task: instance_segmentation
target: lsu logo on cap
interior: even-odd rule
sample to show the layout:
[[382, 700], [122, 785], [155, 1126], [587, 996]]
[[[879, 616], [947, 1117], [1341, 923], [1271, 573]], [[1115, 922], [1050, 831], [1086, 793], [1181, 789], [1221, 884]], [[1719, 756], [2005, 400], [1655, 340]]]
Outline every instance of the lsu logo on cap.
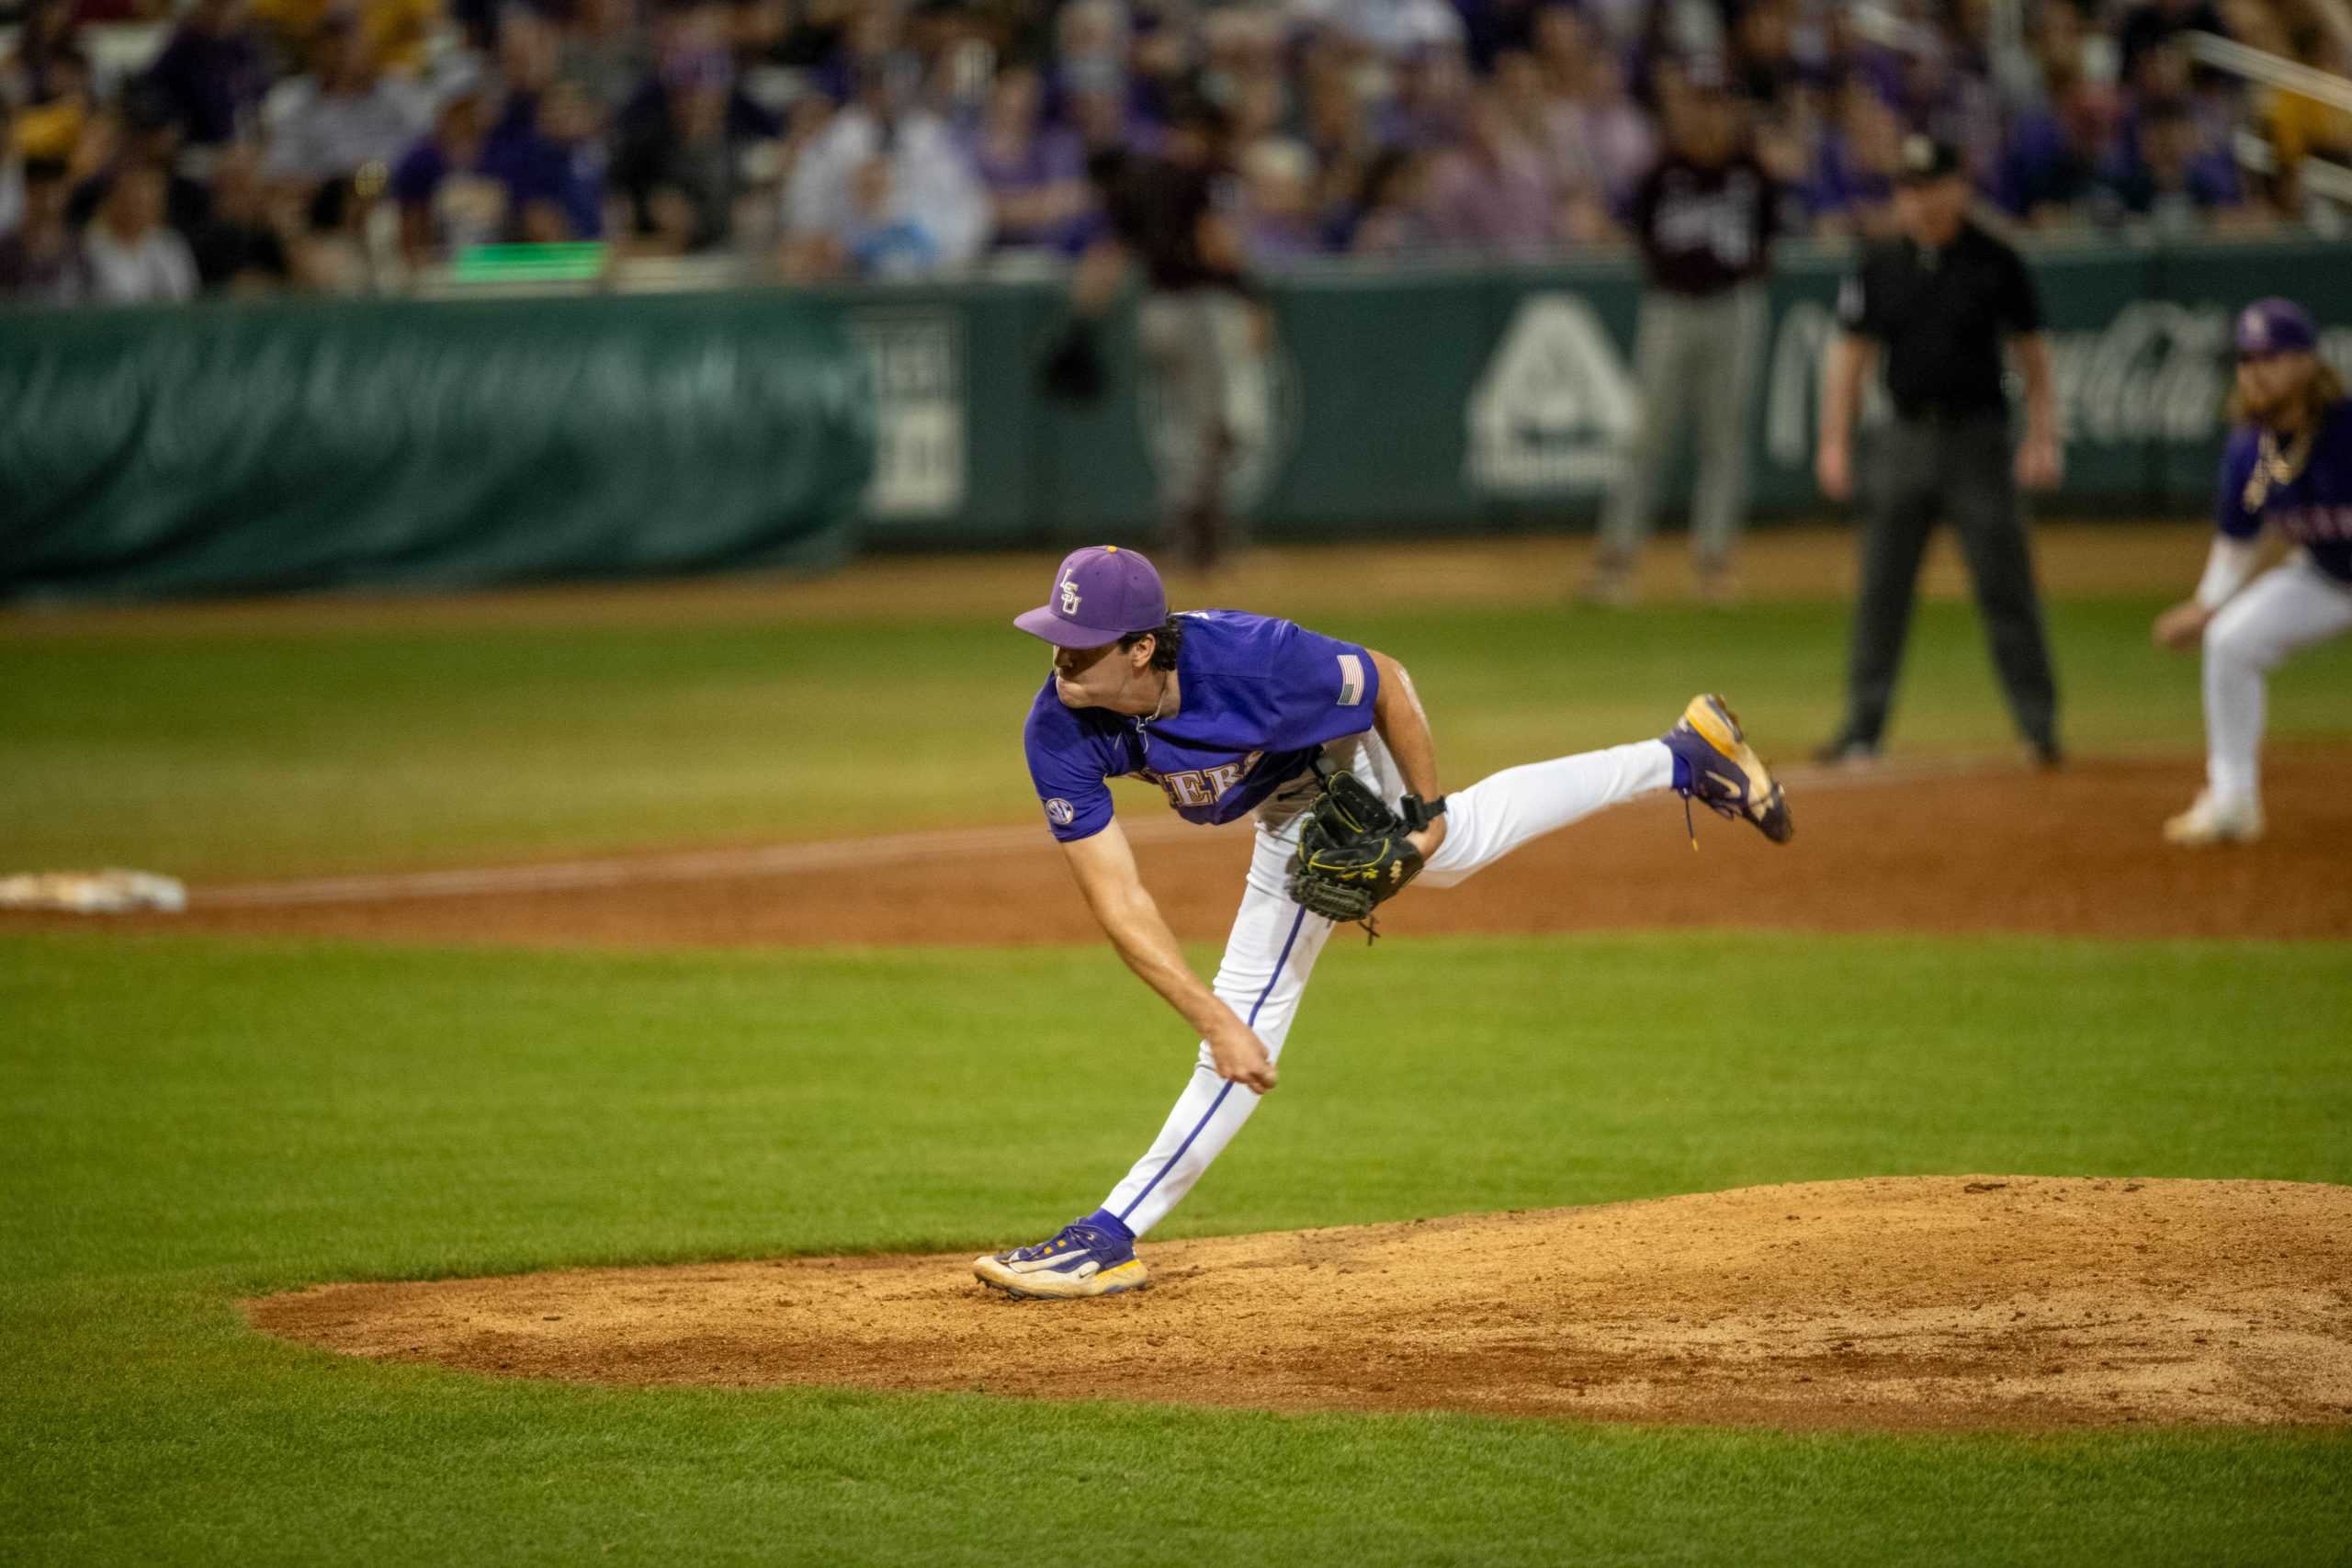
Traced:
[[1078, 612], [1081, 597], [1078, 591], [1074, 575], [1066, 575], [1059, 584], [1060, 608], [1065, 615], [1075, 616]]
[[1069, 801], [1057, 797], [1044, 801], [1044, 809], [1050, 821], [1057, 826], [1068, 826], [1075, 818], [1074, 808]]
[[2267, 315], [2258, 307], [2252, 307], [2243, 312], [2239, 323], [2239, 337], [2242, 344], [2248, 349], [2258, 351], [2267, 346], [2269, 335], [2269, 321]]

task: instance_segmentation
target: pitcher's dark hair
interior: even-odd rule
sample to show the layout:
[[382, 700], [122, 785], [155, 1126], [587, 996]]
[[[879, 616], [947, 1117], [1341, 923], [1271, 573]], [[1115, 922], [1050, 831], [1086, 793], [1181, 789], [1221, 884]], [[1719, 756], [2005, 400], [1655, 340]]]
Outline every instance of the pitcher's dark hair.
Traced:
[[1162, 671], [1175, 671], [1184, 632], [1180, 618], [1172, 614], [1159, 627], [1125, 635], [1119, 640], [1118, 646], [1122, 651], [1130, 650], [1145, 637], [1154, 637], [1155, 643], [1148, 667]]

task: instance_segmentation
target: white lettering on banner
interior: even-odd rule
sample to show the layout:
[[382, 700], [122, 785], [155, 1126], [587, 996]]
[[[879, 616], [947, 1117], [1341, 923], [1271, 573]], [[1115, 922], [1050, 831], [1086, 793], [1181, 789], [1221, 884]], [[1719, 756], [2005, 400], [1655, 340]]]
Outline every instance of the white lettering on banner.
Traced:
[[865, 497], [865, 514], [876, 520], [950, 516], [963, 508], [967, 491], [967, 407], [960, 316], [953, 310], [893, 307], [849, 311], [848, 331], [867, 367], [876, 400], [877, 451], [875, 474]]
[[[2103, 329], [2048, 333], [2062, 437], [2071, 442], [2118, 445], [2140, 442], [2194, 445], [2220, 434], [2231, 383], [2229, 310], [2217, 304], [2188, 306], [2164, 301], [2135, 301], [2123, 307]], [[1777, 324], [1766, 389], [1765, 460], [1781, 468], [1811, 469], [1819, 391], [1837, 323], [1828, 309], [1801, 299], [1782, 312]], [[2324, 332], [2320, 353], [2330, 362], [2352, 374], [2352, 329]], [[1864, 423], [1883, 417], [1886, 398], [1875, 378], [1865, 389]]]
[[1508, 492], [1597, 491], [1614, 479], [1637, 415], [1637, 399], [1622, 354], [1589, 307], [1577, 296], [1553, 293], [1530, 296], [1520, 307], [1472, 396], [1467, 412], [1467, 480], [1474, 488]]

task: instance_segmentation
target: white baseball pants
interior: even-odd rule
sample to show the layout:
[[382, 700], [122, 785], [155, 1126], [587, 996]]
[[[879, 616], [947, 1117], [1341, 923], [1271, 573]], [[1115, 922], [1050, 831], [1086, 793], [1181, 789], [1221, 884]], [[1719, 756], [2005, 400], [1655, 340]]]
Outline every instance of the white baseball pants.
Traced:
[[[1448, 796], [1448, 834], [1417, 881], [1420, 886], [1453, 886], [1520, 846], [1610, 806], [1671, 786], [1673, 756], [1663, 743], [1653, 739], [1507, 770]], [[1212, 987], [1253, 1030], [1278, 1061], [1310, 974], [1335, 924], [1290, 901], [1283, 876], [1317, 784], [1311, 773], [1278, 793], [1259, 808], [1254, 852], [1243, 899]], [[1190, 1079], [1150, 1148], [1102, 1204], [1138, 1236], [1155, 1225], [1185, 1196], [1253, 1112], [1259, 1094], [1218, 1077], [1204, 1042]], [[1351, 770], [1393, 803], [1405, 785], [1383, 741], [1369, 732], [1325, 747], [1327, 764]]]
[[2203, 698], [2209, 746], [2208, 784], [2218, 804], [2259, 804], [2259, 748], [2267, 721], [2267, 674], [2292, 653], [2352, 630], [2352, 590], [2330, 578], [2300, 554], [2264, 574], [2229, 601], [2209, 623], [2203, 637]]

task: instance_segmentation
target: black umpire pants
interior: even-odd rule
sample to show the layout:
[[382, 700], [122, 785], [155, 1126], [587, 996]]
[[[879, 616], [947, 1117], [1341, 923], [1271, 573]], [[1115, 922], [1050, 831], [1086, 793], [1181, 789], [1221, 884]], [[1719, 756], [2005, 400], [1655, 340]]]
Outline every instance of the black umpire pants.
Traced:
[[1867, 457], [1860, 590], [1850, 649], [1849, 714], [1841, 739], [1876, 744], [1883, 733], [1916, 598], [1917, 579], [1929, 536], [1939, 518], [1951, 521], [1958, 534], [1990, 641], [1992, 656], [2019, 733], [2036, 748], [2054, 749], [2056, 700], [2048, 649], [2013, 472], [2007, 416], [2002, 412], [1951, 417], [1895, 418], [1878, 434]]

